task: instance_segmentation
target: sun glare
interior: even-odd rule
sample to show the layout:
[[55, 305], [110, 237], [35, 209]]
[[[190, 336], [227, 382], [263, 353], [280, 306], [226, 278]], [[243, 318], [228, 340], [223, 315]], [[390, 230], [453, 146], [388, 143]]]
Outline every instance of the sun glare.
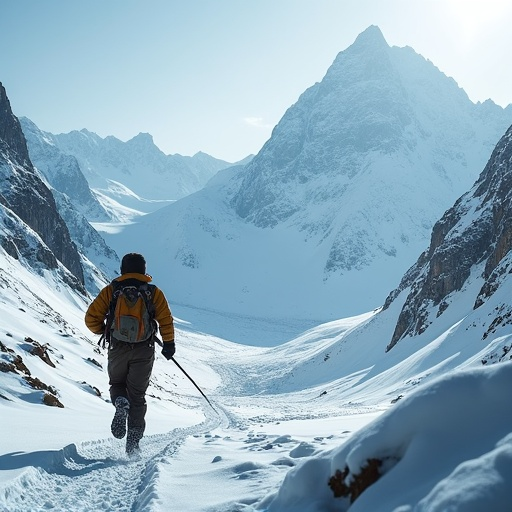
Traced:
[[445, 4], [449, 13], [453, 19], [455, 28], [459, 29], [461, 41], [464, 45], [470, 45], [477, 39], [486, 33], [490, 24], [512, 11], [512, 5], [510, 0], [447, 0]]

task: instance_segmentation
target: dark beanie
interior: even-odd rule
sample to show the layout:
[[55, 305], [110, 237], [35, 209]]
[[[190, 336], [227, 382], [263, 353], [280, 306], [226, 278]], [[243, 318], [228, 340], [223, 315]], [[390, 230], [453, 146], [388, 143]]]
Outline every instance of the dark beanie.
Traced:
[[130, 253], [125, 255], [122, 259], [121, 266], [121, 274], [129, 273], [133, 273], [146, 274], [146, 262], [144, 258], [141, 254], [135, 253]]

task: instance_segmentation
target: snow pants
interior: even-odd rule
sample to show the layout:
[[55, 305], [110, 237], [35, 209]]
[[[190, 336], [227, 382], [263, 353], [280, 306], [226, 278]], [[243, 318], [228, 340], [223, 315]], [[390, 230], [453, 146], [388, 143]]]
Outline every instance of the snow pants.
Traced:
[[116, 398], [122, 396], [128, 399], [130, 403], [128, 419], [128, 431], [137, 432], [137, 438], [141, 438], [145, 428], [145, 418], [147, 407], [145, 396], [149, 384], [155, 357], [154, 343], [143, 342], [134, 344], [112, 340], [108, 353], [108, 370], [111, 400], [114, 405]]

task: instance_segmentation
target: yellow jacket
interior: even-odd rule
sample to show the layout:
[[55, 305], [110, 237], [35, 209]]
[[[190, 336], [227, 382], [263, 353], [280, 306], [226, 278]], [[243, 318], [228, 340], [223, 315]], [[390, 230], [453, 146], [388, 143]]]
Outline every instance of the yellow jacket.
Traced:
[[[89, 330], [96, 334], [103, 334], [104, 330], [104, 321], [109, 309], [113, 294], [113, 288], [110, 284], [103, 288], [90, 305], [85, 316], [85, 323]], [[155, 287], [153, 301], [155, 308], [155, 319], [158, 323], [160, 334], [163, 341], [174, 341], [174, 324], [172, 315], [166, 299], [162, 291], [157, 287]], [[145, 282], [150, 282], [152, 278], [149, 275], [136, 273], [126, 273], [117, 278], [116, 281], [122, 281], [128, 279], [135, 279]]]

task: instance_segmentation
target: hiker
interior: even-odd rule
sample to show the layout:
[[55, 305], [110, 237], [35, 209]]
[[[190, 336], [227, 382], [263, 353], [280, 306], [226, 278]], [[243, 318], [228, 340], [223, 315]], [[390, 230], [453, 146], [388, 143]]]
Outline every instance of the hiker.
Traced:
[[162, 353], [169, 361], [175, 353], [174, 328], [173, 318], [166, 299], [162, 291], [154, 285], [150, 284], [151, 276], [146, 274], [146, 262], [143, 256], [137, 253], [128, 253], [121, 259], [121, 275], [101, 290], [89, 307], [85, 316], [85, 324], [93, 333], [104, 335], [108, 346], [108, 370], [111, 400], [116, 409], [111, 427], [112, 435], [121, 440], [127, 433], [126, 451], [129, 455], [139, 452], [139, 442], [145, 430], [145, 416], [147, 408], [145, 394], [148, 387], [155, 357], [156, 328], [158, 327], [163, 343]]

